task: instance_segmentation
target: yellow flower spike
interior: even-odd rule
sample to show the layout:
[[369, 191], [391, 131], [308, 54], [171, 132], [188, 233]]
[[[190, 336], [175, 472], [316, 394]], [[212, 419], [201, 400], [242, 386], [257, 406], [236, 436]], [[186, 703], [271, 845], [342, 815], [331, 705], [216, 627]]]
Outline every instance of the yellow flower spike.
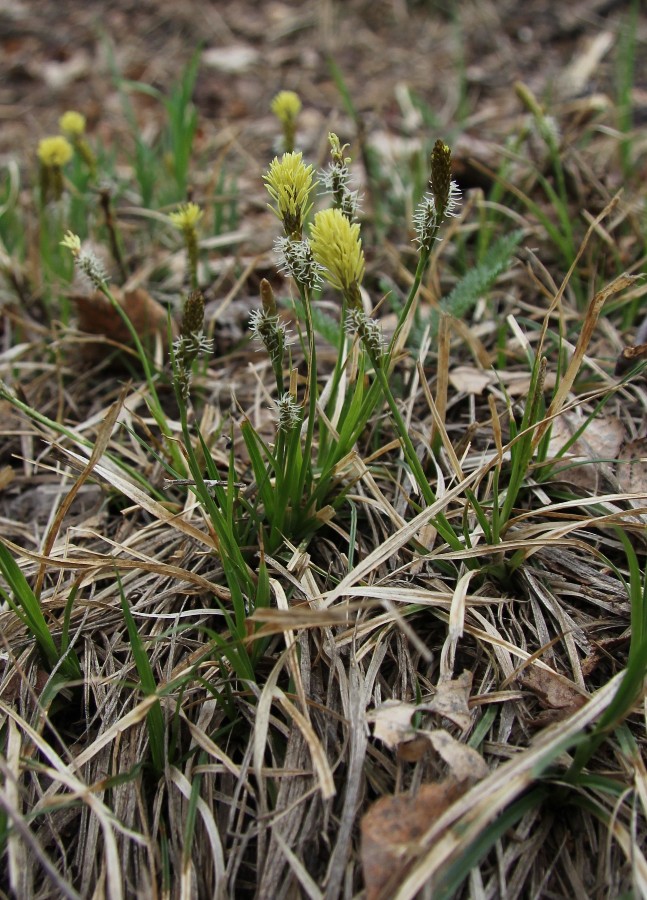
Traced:
[[72, 157], [73, 153], [73, 149], [70, 143], [63, 136], [55, 136], [42, 139], [39, 143], [37, 153], [42, 165], [52, 168], [62, 168]]
[[296, 121], [302, 105], [299, 97], [295, 92], [286, 90], [278, 93], [271, 102], [271, 109], [281, 124], [283, 131], [284, 148], [286, 152], [292, 152], [294, 148], [296, 132]]
[[361, 241], [359, 224], [350, 222], [339, 209], [334, 208], [321, 211], [316, 214], [311, 229], [311, 246], [313, 257], [326, 271], [326, 278], [332, 286], [342, 291], [350, 301], [356, 302], [358, 295], [358, 287], [362, 280], [365, 268], [365, 261]]
[[177, 211], [169, 214], [169, 217], [173, 225], [180, 230], [185, 231], [190, 231], [194, 230], [204, 214], [202, 209], [195, 202], [189, 202], [181, 204]]
[[297, 117], [302, 107], [301, 101], [299, 97], [294, 91], [284, 90], [278, 93], [273, 99], [271, 103], [271, 109], [274, 114], [283, 125], [294, 121]]
[[282, 221], [286, 235], [299, 239], [302, 231], [304, 221], [312, 205], [309, 198], [318, 181], [313, 180], [313, 167], [304, 165], [301, 152], [290, 152], [283, 154], [280, 160], [276, 156], [268, 169], [267, 174], [263, 176], [268, 192], [276, 204], [272, 209]]
[[204, 214], [202, 209], [195, 202], [188, 202], [180, 205], [177, 211], [169, 214], [169, 218], [175, 227], [182, 231], [187, 249], [189, 275], [193, 291], [198, 289], [198, 249], [197, 226]]
[[60, 245], [65, 247], [71, 251], [72, 255], [76, 258], [81, 254], [81, 240], [79, 236], [68, 229], [62, 241], [60, 241]]
[[77, 138], [84, 134], [86, 126], [86, 119], [82, 114], [76, 111], [68, 110], [59, 118], [59, 126], [62, 132], [72, 138]]

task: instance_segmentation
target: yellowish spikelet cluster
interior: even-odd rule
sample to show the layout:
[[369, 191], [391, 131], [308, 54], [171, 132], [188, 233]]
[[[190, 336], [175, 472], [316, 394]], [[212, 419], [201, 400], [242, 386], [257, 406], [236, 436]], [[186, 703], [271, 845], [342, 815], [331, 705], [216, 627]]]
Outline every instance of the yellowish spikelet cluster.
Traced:
[[72, 138], [77, 138], [84, 134], [86, 126], [86, 119], [82, 114], [76, 111], [68, 110], [59, 118], [59, 126], [62, 132]]
[[283, 124], [291, 123], [296, 119], [302, 107], [301, 101], [299, 97], [294, 91], [284, 90], [278, 93], [273, 99], [271, 103], [271, 109], [274, 114], [279, 120]]
[[313, 180], [313, 166], [304, 164], [301, 151], [282, 154], [281, 159], [275, 157], [264, 177], [266, 187], [276, 206], [271, 208], [282, 221], [287, 235], [300, 235], [304, 221], [311, 206], [309, 198], [317, 182]]
[[180, 230], [185, 231], [193, 231], [203, 216], [203, 211], [195, 202], [187, 202], [179, 206], [178, 210], [169, 214], [169, 217], [173, 225]]
[[70, 143], [62, 136], [52, 136], [41, 139], [38, 146], [37, 154], [42, 164], [45, 166], [53, 168], [62, 168], [72, 157], [73, 153], [73, 149]]
[[365, 268], [365, 262], [360, 235], [360, 224], [350, 222], [338, 208], [322, 210], [316, 214], [311, 230], [311, 247], [314, 258], [326, 271], [326, 276], [331, 285], [346, 293], [354, 293], [354, 288], [361, 283]]

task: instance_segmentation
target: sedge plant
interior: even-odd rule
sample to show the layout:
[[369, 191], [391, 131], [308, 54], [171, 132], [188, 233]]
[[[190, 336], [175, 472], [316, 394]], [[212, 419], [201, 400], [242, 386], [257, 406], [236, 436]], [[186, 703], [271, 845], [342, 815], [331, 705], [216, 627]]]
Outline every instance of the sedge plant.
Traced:
[[[337, 136], [330, 134], [331, 164], [321, 177], [324, 191], [332, 197], [332, 207], [318, 211], [307, 229], [306, 224], [317, 182], [311, 166], [306, 165], [300, 152], [285, 153], [272, 161], [265, 178], [273, 209], [284, 230], [275, 244], [281, 271], [290, 276], [298, 295], [296, 307], [301, 316], [307, 371], [304, 396], [298, 394], [297, 378], [284, 376], [291, 366], [285, 330], [269, 283], [262, 285], [262, 305], [251, 317], [252, 332], [268, 352], [276, 384], [277, 438], [273, 447], [266, 444], [247, 420], [242, 426], [258, 489], [258, 518], [265, 523], [263, 543], [273, 552], [286, 537], [307, 537], [331, 514], [344, 497], [340, 468], [376, 410], [386, 402], [406, 462], [421, 498], [427, 506], [437, 500], [391, 389], [390, 378], [401, 344], [401, 336], [413, 309], [430, 257], [431, 249], [444, 219], [455, 212], [459, 192], [451, 177], [451, 154], [448, 146], [438, 140], [432, 154], [429, 190], [420, 204], [415, 221], [420, 254], [414, 281], [389, 346], [385, 344], [379, 323], [368, 315], [364, 307], [365, 260], [357, 214], [358, 195], [350, 187], [349, 159]], [[334, 341], [337, 353], [333, 373], [320, 395], [313, 311], [324, 281], [340, 296], [339, 327]], [[443, 514], [439, 514], [434, 524], [445, 541], [456, 550], [463, 546]]]

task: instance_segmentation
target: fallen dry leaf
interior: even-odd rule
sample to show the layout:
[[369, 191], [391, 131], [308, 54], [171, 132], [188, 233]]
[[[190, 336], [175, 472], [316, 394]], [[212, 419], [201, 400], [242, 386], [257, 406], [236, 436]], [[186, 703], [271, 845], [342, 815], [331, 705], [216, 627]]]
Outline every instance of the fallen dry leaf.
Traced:
[[[131, 347], [133, 343], [130, 333], [120, 316], [106, 297], [98, 290], [88, 295], [76, 294], [72, 296], [78, 312], [78, 326], [81, 331], [94, 335], [101, 335], [113, 342]], [[143, 344], [148, 345], [158, 336], [166, 343], [167, 337], [167, 310], [142, 288], [124, 292], [114, 285], [111, 289], [112, 294], [127, 314]], [[93, 358], [105, 352], [105, 348], [100, 342], [85, 344], [84, 353]], [[176, 325], [173, 325], [173, 335], [177, 333]]]
[[472, 784], [486, 777], [489, 772], [488, 766], [477, 751], [457, 740], [442, 728], [423, 733], [438, 754], [448, 765], [452, 776], [458, 781]]
[[405, 741], [409, 741], [415, 737], [416, 731], [411, 724], [411, 718], [416, 709], [415, 705], [394, 700], [387, 700], [373, 711], [367, 718], [374, 723], [373, 736], [384, 742], [391, 750]]
[[[563, 465], [571, 467], [559, 472], [559, 480], [587, 489], [595, 490], [598, 486], [599, 476], [599, 461], [604, 464], [616, 459], [625, 434], [624, 427], [619, 419], [613, 416], [595, 418], [589, 422], [582, 435], [568, 450], [563, 457]], [[583, 421], [580, 416], [564, 414], [558, 417], [553, 423], [548, 450], [548, 459], [552, 459], [582, 425]]]
[[398, 745], [396, 753], [398, 759], [404, 762], [413, 763], [419, 762], [426, 754], [429, 751], [430, 743], [427, 737], [423, 734], [419, 734], [413, 739], [404, 741]]
[[495, 381], [493, 374], [474, 367], [462, 366], [457, 366], [449, 373], [449, 379], [452, 386], [456, 391], [478, 395], [482, 393], [488, 385]]
[[361, 858], [365, 884], [365, 900], [384, 900], [394, 895], [394, 891], [407, 863], [407, 851], [414, 849], [416, 841], [429, 827], [467, 788], [451, 779], [447, 779], [439, 783], [422, 785], [416, 796], [401, 794], [382, 797], [371, 806], [361, 820]]
[[565, 678], [557, 673], [545, 669], [533, 668], [531, 670], [523, 673], [519, 679], [523, 688], [532, 692], [537, 697], [542, 708], [550, 714], [536, 717], [543, 725], [548, 721], [558, 721], [570, 715], [587, 703], [587, 697]]
[[433, 712], [450, 720], [464, 730], [469, 727], [471, 720], [468, 704], [468, 700], [472, 683], [472, 672], [464, 671], [458, 678], [439, 682], [435, 696], [429, 703], [422, 705], [418, 708]]

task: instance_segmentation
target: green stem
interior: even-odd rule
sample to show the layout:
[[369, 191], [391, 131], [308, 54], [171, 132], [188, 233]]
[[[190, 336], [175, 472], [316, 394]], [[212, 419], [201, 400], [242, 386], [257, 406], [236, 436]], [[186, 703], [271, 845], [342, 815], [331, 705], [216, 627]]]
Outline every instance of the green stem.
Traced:
[[[378, 360], [374, 360], [376, 375], [385, 398], [389, 406], [405, 457], [410, 468], [428, 506], [433, 504], [437, 499], [431, 487], [416, 453], [406, 425], [397, 406], [389, 385], [382, 363]], [[444, 514], [440, 513], [432, 522], [447, 544], [455, 550], [463, 550], [463, 545], [454, 532]]]

